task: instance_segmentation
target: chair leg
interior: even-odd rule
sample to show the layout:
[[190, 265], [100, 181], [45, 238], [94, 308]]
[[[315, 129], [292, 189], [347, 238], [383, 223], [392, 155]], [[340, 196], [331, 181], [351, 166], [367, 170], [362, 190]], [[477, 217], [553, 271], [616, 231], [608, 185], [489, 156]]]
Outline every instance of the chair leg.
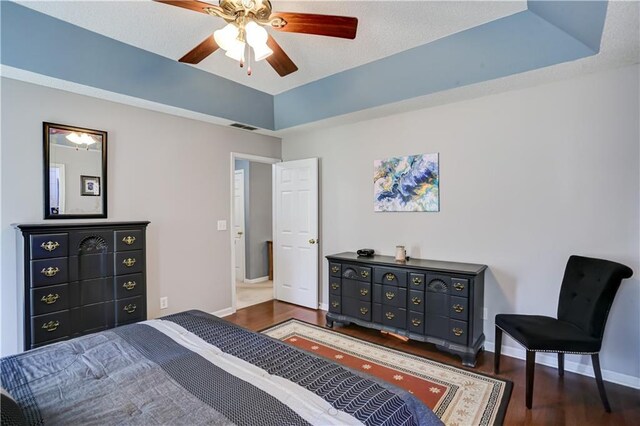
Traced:
[[603, 404], [606, 412], [608, 413], [612, 412], [610, 406], [606, 393], [602, 377], [598, 353], [591, 355], [592, 359], [592, 363], [595, 377], [600, 395]]
[[534, 380], [535, 364], [536, 352], [534, 351], [527, 350], [526, 355], [526, 407], [531, 410], [532, 406], [532, 401]]
[[561, 377], [565, 376], [564, 375], [564, 353], [558, 353], [558, 375]]
[[499, 375], [500, 359], [501, 354], [502, 336], [502, 329], [496, 326], [495, 329], [495, 339], [494, 358], [494, 373]]

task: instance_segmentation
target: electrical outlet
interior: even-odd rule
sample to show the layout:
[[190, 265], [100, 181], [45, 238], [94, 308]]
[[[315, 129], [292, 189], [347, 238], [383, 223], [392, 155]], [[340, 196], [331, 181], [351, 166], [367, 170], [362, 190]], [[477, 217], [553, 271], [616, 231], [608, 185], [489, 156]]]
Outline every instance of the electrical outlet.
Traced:
[[168, 307], [168, 297], [161, 297], [160, 300], [160, 309], [167, 309]]
[[488, 312], [487, 308], [483, 308], [482, 317], [483, 320], [486, 320], [488, 316]]

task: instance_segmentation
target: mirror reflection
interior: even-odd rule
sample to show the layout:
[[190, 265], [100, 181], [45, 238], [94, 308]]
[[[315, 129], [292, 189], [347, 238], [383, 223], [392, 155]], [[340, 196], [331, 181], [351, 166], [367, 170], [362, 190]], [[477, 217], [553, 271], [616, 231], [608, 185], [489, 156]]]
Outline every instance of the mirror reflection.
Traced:
[[106, 217], [106, 132], [50, 123], [45, 123], [45, 218], [67, 218]]

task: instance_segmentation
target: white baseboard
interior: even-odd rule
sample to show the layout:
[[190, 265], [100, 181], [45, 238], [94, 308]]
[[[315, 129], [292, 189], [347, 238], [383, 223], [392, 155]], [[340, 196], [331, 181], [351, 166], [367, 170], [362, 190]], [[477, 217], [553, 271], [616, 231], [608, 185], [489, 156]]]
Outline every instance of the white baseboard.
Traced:
[[320, 303], [319, 305], [319, 309], [321, 310], [328, 311], [328, 303]]
[[230, 307], [214, 312], [211, 313], [211, 314], [218, 317], [225, 317], [233, 314], [237, 311], [232, 307]]
[[259, 277], [254, 279], [249, 279], [245, 278], [244, 281], [244, 283], [253, 284], [268, 281], [269, 279], [268, 275], [263, 277]]
[[[603, 380], [609, 382], [618, 384], [636, 389], [640, 389], [640, 377], [636, 377], [609, 370], [602, 369]], [[568, 360], [566, 358], [572, 355], [567, 354], [565, 357], [565, 371], [573, 372], [585, 376], [594, 377], [594, 375], [591, 363], [586, 364]], [[539, 352], [536, 356], [536, 364], [557, 368], [557, 355], [554, 353], [547, 353]], [[526, 360], [526, 350], [521, 347], [517, 347], [508, 346], [503, 343], [501, 354], [509, 357]], [[484, 346], [486, 351], [495, 352], [495, 347], [494, 342], [485, 342]]]

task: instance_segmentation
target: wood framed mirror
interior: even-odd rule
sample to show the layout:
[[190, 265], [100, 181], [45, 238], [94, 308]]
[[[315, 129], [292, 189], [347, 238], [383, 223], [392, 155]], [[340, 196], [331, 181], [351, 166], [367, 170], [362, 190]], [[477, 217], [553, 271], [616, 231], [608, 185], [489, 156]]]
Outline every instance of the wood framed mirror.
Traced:
[[53, 219], [107, 218], [107, 132], [103, 131], [53, 123], [43, 122], [44, 144], [44, 219]]

